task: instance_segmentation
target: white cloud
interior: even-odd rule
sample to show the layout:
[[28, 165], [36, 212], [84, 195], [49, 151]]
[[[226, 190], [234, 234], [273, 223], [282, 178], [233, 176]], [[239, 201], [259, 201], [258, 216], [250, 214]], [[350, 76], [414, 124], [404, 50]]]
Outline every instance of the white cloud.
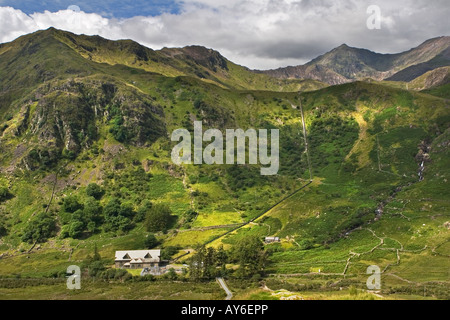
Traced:
[[137, 16], [127, 19], [106, 18], [98, 14], [91, 14], [69, 10], [38, 13], [27, 15], [19, 10], [0, 6], [0, 42], [10, 41], [21, 35], [52, 26], [79, 34], [97, 34], [112, 40], [130, 38], [154, 49], [197, 44], [216, 49], [232, 61], [253, 68], [262, 69], [301, 64], [343, 43], [353, 46], [366, 48], [379, 52], [400, 52], [416, 46], [428, 38], [448, 34], [450, 8], [445, 0], [425, 1], [405, 0], [401, 1], [379, 0], [377, 4], [381, 9], [382, 17], [381, 30], [368, 30], [366, 26], [367, 8], [373, 2], [369, 0], [234, 0], [179, 0], [181, 9], [179, 14], [164, 13], [158, 16], [150, 17]]
[[15, 10], [9, 7], [0, 7], [0, 42], [7, 42], [12, 40], [20, 36], [29, 32], [36, 31], [37, 27], [36, 23], [28, 16], [19, 10]]

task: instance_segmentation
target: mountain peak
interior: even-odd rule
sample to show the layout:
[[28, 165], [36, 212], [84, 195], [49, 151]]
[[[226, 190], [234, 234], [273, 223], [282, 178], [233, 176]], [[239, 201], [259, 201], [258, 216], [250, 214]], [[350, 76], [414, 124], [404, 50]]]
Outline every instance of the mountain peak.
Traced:
[[[448, 48], [450, 47], [450, 37], [444, 36], [430, 39], [418, 46], [402, 53], [392, 54], [383, 54], [360, 48], [351, 47], [344, 43], [328, 52], [314, 59], [302, 66], [297, 66], [289, 68], [281, 68], [275, 71], [269, 70], [265, 73], [280, 78], [293, 78], [316, 79], [333, 85], [363, 79], [370, 78], [378, 80], [388, 79], [395, 74], [405, 69], [409, 75], [406, 79], [414, 78], [424, 73], [437, 67], [445, 66], [450, 64], [450, 56]], [[405, 79], [402, 73], [400, 79]], [[414, 66], [414, 70], [408, 68]]]
[[336, 53], [351, 51], [357, 49], [349, 46], [345, 43], [344, 43], [339, 46], [335, 48], [328, 52], [328, 54], [338, 52]]
[[198, 64], [206, 68], [216, 72], [220, 69], [224, 70], [228, 70], [228, 62], [226, 58], [221, 55], [218, 51], [198, 45], [192, 45], [179, 48], [164, 48], [160, 51], [167, 55], [173, 57], [181, 55], [196, 62]]

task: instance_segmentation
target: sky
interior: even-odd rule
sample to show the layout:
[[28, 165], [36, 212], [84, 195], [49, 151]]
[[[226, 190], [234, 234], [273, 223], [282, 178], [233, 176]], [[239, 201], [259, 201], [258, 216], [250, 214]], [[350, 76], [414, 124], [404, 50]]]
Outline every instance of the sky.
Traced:
[[[344, 43], [350, 46], [367, 49], [381, 53], [395, 53], [408, 50], [431, 38], [450, 34], [450, 0], [444, 0], [174, 0], [128, 1], [106, 0], [99, 1], [77, 0], [44, 1], [40, 0], [0, 0], [0, 43], [9, 42], [22, 35], [51, 27], [69, 31], [77, 34], [98, 35], [111, 40], [131, 39], [155, 50], [165, 47], [180, 47], [188, 45], [202, 45], [216, 50], [233, 62], [255, 69], [269, 69], [302, 64]], [[379, 28], [372, 28], [375, 11], [369, 10], [374, 5], [379, 8]]]

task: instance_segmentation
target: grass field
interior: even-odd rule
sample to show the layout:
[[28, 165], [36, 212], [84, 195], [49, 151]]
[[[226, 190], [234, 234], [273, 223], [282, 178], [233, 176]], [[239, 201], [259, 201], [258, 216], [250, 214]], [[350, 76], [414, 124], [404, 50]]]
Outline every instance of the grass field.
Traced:
[[215, 300], [224, 298], [225, 294], [221, 288], [214, 282], [202, 284], [164, 281], [152, 283], [147, 282], [135, 283], [110, 283], [98, 281], [96, 282], [87, 282], [83, 281], [80, 290], [68, 290], [64, 281], [59, 282], [61, 283], [50, 285], [31, 286], [8, 289], [0, 287], [0, 299], [5, 300], [77, 300], [192, 300]]

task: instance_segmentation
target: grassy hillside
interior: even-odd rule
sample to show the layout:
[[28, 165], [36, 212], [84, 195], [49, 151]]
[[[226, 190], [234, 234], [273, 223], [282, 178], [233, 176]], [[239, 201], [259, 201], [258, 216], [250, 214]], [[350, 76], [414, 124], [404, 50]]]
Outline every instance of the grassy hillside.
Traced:
[[225, 88], [282, 91], [295, 91], [300, 89], [304, 90], [321, 88], [327, 85], [317, 81], [292, 81], [278, 80], [265, 75], [252, 73], [248, 68], [237, 65], [223, 57], [219, 52], [199, 46], [190, 46], [182, 48], [165, 48], [155, 51], [130, 40], [112, 41], [97, 36], [93, 37], [85, 36], [76, 36], [67, 32], [62, 32], [51, 28], [48, 32], [52, 32], [55, 38], [68, 46], [83, 57], [92, 61], [114, 65], [118, 64], [140, 69], [170, 77], [183, 76], [192, 76]]
[[[375, 298], [364, 293], [367, 266], [374, 264], [382, 269], [382, 295], [388, 297], [413, 297], [427, 285], [430, 298], [446, 298], [449, 284], [448, 173], [450, 111], [442, 84], [422, 92], [405, 90], [404, 83], [357, 82], [327, 87], [320, 82], [280, 80], [253, 73], [228, 61], [217, 52], [199, 47], [191, 47], [154, 51], [130, 41], [108, 41], [99, 37], [78, 36], [51, 28], [0, 46], [0, 273], [0, 293], [10, 297], [23, 296], [17, 286], [32, 286], [26, 281], [12, 278], [38, 278], [42, 283], [31, 291], [45, 298], [68, 297], [60, 291], [50, 292], [53, 284], [49, 278], [60, 277], [71, 263], [87, 266], [96, 250], [107, 267], [113, 263], [114, 251], [148, 248], [148, 239], [152, 234], [169, 256], [175, 257], [189, 250], [200, 250], [200, 245], [216, 248], [223, 246], [229, 256], [249, 236], [280, 236], [282, 242], [264, 246], [267, 258], [266, 269], [241, 288], [238, 279], [230, 286], [239, 296], [252, 299], [276, 297], [281, 289], [307, 297], [326, 298], [317, 292], [327, 292], [334, 298], [339, 287], [347, 288], [342, 298]], [[178, 165], [172, 164], [170, 135], [175, 128], [186, 128], [192, 132], [194, 120], [203, 121], [203, 128], [280, 129], [280, 168], [276, 176], [261, 176], [259, 165]], [[105, 282], [91, 282], [80, 298], [98, 298], [107, 290], [113, 298], [132, 297], [122, 291], [124, 285], [141, 286], [134, 277], [132, 283], [119, 281], [106, 289]], [[154, 207], [170, 213], [154, 230], [148, 226]], [[224, 298], [206, 283], [197, 298]], [[230, 257], [227, 267], [229, 279], [238, 278], [237, 262]], [[305, 150], [301, 112], [305, 117], [309, 155]], [[146, 297], [154, 297], [159, 285], [158, 280], [146, 291]], [[260, 289], [261, 276], [267, 288]], [[313, 169], [309, 173], [308, 155]], [[180, 297], [188, 296], [186, 287]], [[188, 263], [192, 254], [183, 258]]]

